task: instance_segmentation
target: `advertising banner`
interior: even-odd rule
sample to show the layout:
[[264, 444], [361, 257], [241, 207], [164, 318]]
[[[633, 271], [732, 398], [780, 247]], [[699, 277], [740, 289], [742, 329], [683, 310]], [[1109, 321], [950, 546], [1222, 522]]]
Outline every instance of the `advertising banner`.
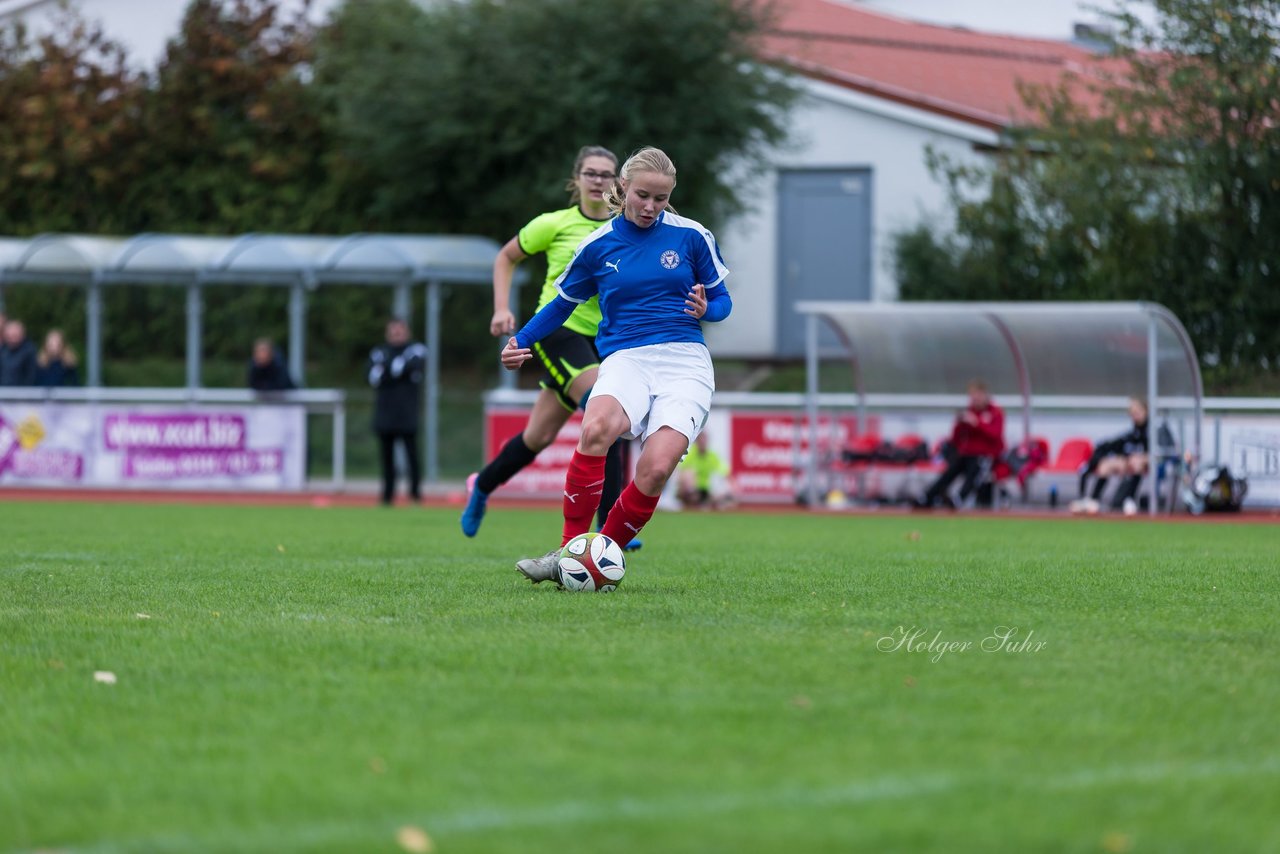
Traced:
[[[802, 488], [801, 480], [806, 469], [809, 451], [809, 433], [807, 417], [786, 412], [752, 412], [735, 410], [730, 413], [731, 454], [730, 463], [734, 488], [739, 499], [745, 501], [787, 502], [795, 500]], [[819, 452], [847, 447], [851, 438], [857, 435], [857, 419], [853, 415], [834, 419], [820, 417], [817, 426]]]
[[[531, 464], [502, 486], [502, 494], [506, 497], [558, 497], [563, 492], [566, 472], [576, 447], [581, 430], [581, 412], [575, 412], [561, 430], [552, 444], [540, 453]], [[486, 411], [486, 460], [492, 460], [510, 438], [523, 432], [531, 409], [527, 407], [503, 407]]]
[[305, 471], [305, 412], [301, 406], [183, 407], [137, 405], [0, 403], [0, 485], [166, 489], [294, 490], [302, 488]]
[[1245, 477], [1249, 485], [1243, 506], [1280, 507], [1280, 418], [1268, 417], [1225, 415], [1217, 418], [1217, 444], [1221, 451], [1220, 463], [1227, 466], [1235, 477]]
[[[712, 449], [730, 464], [732, 489], [738, 499], [749, 502], [790, 502], [795, 499], [798, 487], [797, 464], [802, 474], [808, 446], [807, 419], [782, 412], [754, 412], [721, 409], [713, 411], [705, 430]], [[558, 497], [563, 489], [565, 473], [576, 446], [581, 430], [581, 413], [575, 413], [551, 445], [528, 466], [501, 488], [505, 497]], [[486, 459], [492, 459], [509, 439], [523, 431], [530, 411], [527, 406], [490, 407], [486, 412]], [[822, 418], [819, 422], [820, 447], [843, 447], [856, 432], [856, 417], [835, 419]], [[632, 462], [639, 450], [637, 445], [632, 452]]]
[[[731, 465], [730, 483], [737, 499], [746, 503], [791, 503], [804, 492], [809, 450], [808, 420], [802, 412], [716, 408], [706, 428], [711, 448]], [[1275, 416], [1232, 415], [1214, 416], [1205, 437], [1204, 461], [1207, 465], [1215, 460], [1215, 438], [1223, 464], [1250, 483], [1245, 507], [1280, 507], [1280, 420]], [[558, 497], [581, 429], [581, 414], [574, 415], [553, 444], [503, 488], [504, 495], [549, 498]], [[1036, 415], [1033, 434], [1048, 439], [1053, 459], [1067, 438], [1082, 438], [1094, 441], [1118, 435], [1126, 429], [1127, 417], [1122, 413], [1044, 413]], [[821, 464], [819, 490], [838, 485], [853, 495], [883, 491], [900, 498], [920, 495], [937, 470], [886, 473], [872, 466], [835, 481]], [[874, 414], [868, 418], [867, 430], [891, 438], [907, 433], [925, 435], [931, 445], [951, 432], [954, 413], [938, 412], [923, 414]], [[486, 459], [492, 459], [509, 438], [523, 431], [530, 408], [506, 405], [486, 410]], [[817, 430], [820, 460], [826, 460], [860, 435], [855, 415], [820, 418]], [[1077, 476], [1071, 471], [1034, 477], [1029, 485], [1031, 500], [1046, 503], [1051, 485], [1074, 497]], [[1012, 445], [1023, 438], [1019, 411], [1006, 412], [1006, 441]], [[1168, 424], [1176, 437], [1189, 437], [1189, 424], [1177, 420]], [[1161, 495], [1168, 495], [1169, 484], [1161, 485]]]

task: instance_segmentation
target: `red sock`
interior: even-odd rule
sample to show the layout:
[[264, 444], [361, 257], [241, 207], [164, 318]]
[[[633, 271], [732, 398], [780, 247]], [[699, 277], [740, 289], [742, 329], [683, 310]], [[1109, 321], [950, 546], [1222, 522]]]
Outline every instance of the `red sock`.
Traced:
[[589, 531], [600, 502], [604, 480], [605, 456], [589, 456], [575, 450], [567, 472], [562, 503], [564, 522], [562, 537], [562, 546], [575, 536]]
[[628, 484], [609, 513], [601, 532], [612, 539], [624, 548], [639, 532], [654, 514], [660, 496], [649, 496], [640, 491], [633, 482]]

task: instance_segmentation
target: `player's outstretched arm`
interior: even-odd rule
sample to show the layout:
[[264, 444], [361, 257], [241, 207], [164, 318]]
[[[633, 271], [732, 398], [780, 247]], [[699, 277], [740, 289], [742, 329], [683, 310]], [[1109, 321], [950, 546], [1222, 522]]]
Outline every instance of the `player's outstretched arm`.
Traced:
[[561, 296], [557, 296], [545, 306], [523, 327], [515, 334], [521, 348], [528, 348], [562, 326], [579, 304]]

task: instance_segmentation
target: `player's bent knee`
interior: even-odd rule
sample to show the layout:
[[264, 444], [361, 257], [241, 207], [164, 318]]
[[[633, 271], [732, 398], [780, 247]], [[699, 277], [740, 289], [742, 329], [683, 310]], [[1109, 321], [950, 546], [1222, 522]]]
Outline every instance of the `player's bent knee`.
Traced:
[[652, 467], [638, 468], [634, 478], [635, 486], [646, 495], [657, 495], [662, 492], [668, 479], [668, 475], [663, 470]]
[[604, 455], [624, 430], [618, 428], [607, 418], [588, 418], [583, 421], [579, 442], [579, 447], [583, 452], [595, 455]]
[[643, 458], [637, 464], [635, 482], [638, 488], [647, 495], [655, 495], [661, 492], [674, 472], [679, 460], [670, 460], [651, 457], [647, 459]]

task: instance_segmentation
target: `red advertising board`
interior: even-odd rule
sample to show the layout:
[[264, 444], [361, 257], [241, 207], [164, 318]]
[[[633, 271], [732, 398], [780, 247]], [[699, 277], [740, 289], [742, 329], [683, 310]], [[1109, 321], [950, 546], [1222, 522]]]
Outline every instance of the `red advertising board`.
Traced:
[[[807, 460], [809, 438], [806, 417], [788, 412], [726, 411], [720, 408], [712, 416], [727, 419], [709, 432], [713, 449], [730, 462], [733, 491], [739, 500], [750, 502], [789, 502], [794, 500], [800, 487]], [[557, 497], [563, 489], [565, 473], [580, 434], [581, 414], [575, 413], [559, 434], [553, 444], [503, 487], [503, 495], [530, 497]], [[492, 459], [509, 439], [523, 430], [529, 414], [527, 407], [507, 406], [488, 409], [486, 413], [486, 459]], [[857, 432], [856, 416], [819, 419], [819, 451], [846, 447]], [[877, 426], [875, 418], [870, 418], [872, 430]]]
[[[577, 444], [581, 428], [581, 412], [574, 414], [561, 430], [553, 444], [541, 452], [530, 465], [520, 472], [502, 487], [502, 494], [509, 497], [560, 496], [563, 491], [566, 471]], [[486, 410], [486, 460], [492, 460], [510, 438], [522, 432], [528, 419], [530, 411], [529, 407], [505, 407]]]
[[[808, 418], [789, 412], [758, 412], [732, 411], [729, 418], [731, 442], [730, 464], [735, 492], [738, 498], [745, 501], [793, 501], [800, 490], [809, 451]], [[857, 419], [853, 415], [836, 419], [820, 418], [818, 424], [818, 443], [820, 452], [848, 446], [850, 438], [857, 434]]]

